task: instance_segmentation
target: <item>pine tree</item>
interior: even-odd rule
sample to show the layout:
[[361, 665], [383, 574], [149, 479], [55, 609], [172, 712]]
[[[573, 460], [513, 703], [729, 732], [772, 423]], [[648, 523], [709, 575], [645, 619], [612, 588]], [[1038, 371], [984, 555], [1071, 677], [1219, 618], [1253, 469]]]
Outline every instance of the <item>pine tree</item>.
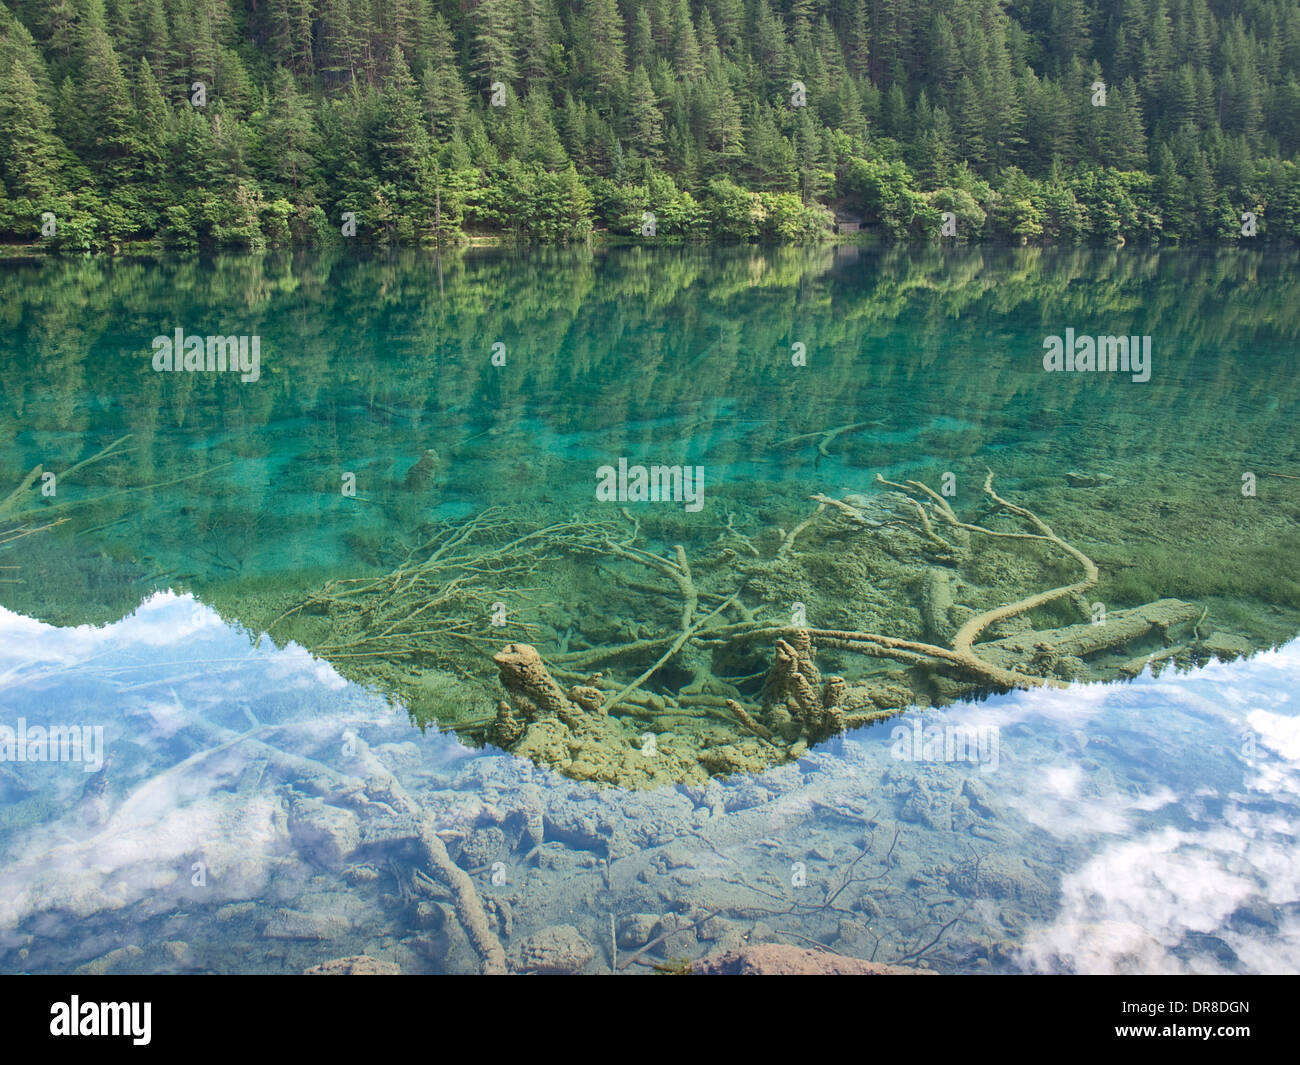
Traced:
[[308, 99], [298, 91], [293, 76], [282, 67], [276, 74], [266, 130], [267, 140], [276, 147], [272, 155], [271, 169], [277, 179], [297, 193], [300, 187], [309, 177], [315, 165], [314, 154], [318, 140]]
[[350, 82], [358, 76], [363, 64], [364, 43], [354, 15], [352, 0], [320, 0], [320, 24], [315, 65], [326, 77], [327, 87]]
[[134, 82], [134, 109], [139, 142], [136, 163], [137, 176], [146, 184], [155, 207], [162, 207], [165, 201], [166, 163], [171, 135], [172, 115], [163, 96], [161, 88], [146, 57], [142, 56], [139, 61]]
[[794, 147], [781, 131], [773, 109], [769, 107], [756, 107], [747, 128], [746, 141], [746, 167], [752, 179], [752, 186], [762, 191], [790, 191], [798, 187], [798, 163]]
[[559, 36], [561, 31], [553, 0], [520, 0], [518, 32], [517, 36], [519, 51], [519, 71], [530, 92], [535, 88], [544, 88], [550, 83], [553, 65], [556, 61]]
[[622, 86], [627, 77], [626, 50], [622, 21], [616, 0], [588, 0], [585, 22], [586, 39], [585, 44], [588, 56], [587, 67], [592, 83], [599, 93], [613, 94]]
[[49, 108], [41, 101], [36, 83], [24, 66], [16, 58], [7, 71], [0, 72], [0, 176], [10, 199], [30, 199], [37, 207], [49, 201], [57, 189], [61, 158], [65, 150], [54, 131], [54, 124]]
[[940, 91], [939, 99], [943, 101], [953, 101], [962, 70], [961, 55], [952, 23], [945, 13], [941, 11], [935, 14], [932, 23], [926, 68], [930, 75], [930, 85]]
[[172, 50], [164, 0], [141, 0], [133, 26], [131, 55], [147, 59], [154, 76], [163, 84], [168, 84], [171, 72], [168, 63]]
[[1105, 131], [1102, 147], [1101, 160], [1104, 164], [1122, 170], [1132, 170], [1145, 168], [1148, 162], [1146, 139], [1137, 102], [1137, 91], [1135, 83], [1130, 79], [1111, 92], [1107, 103]]
[[510, 86], [518, 79], [518, 67], [516, 59], [515, 32], [517, 20], [517, 0], [479, 0], [468, 15], [473, 35], [473, 50], [472, 73], [485, 91], [494, 81]]
[[395, 47], [388, 58], [388, 64], [393, 73], [381, 96], [373, 141], [377, 175], [382, 180], [398, 183], [412, 180], [419, 160], [428, 155], [430, 145], [415, 82], [399, 48]]
[[1178, 171], [1172, 150], [1167, 143], [1159, 148], [1155, 190], [1163, 221], [1163, 231], [1170, 239], [1177, 240], [1185, 235], [1191, 213], [1188, 202], [1188, 184]]
[[656, 162], [662, 160], [663, 132], [663, 120], [658, 108], [658, 101], [645, 68], [638, 65], [633, 72], [628, 91], [627, 112], [627, 129], [629, 146], [642, 156]]
[[988, 84], [984, 89], [984, 107], [987, 118], [985, 137], [994, 164], [1001, 169], [1019, 160], [1024, 143], [1025, 114], [1006, 41], [1005, 15], [994, 18], [987, 35], [989, 50]]
[[313, 61], [312, 42], [312, 29], [313, 13], [311, 0], [268, 0], [264, 16], [269, 26], [269, 43], [274, 61], [300, 74], [311, 74]]
[[657, 55], [649, 12], [645, 6], [639, 6], [636, 11], [629, 40], [629, 61], [635, 66], [649, 67], [654, 61]]
[[677, 0], [673, 9], [673, 33], [672, 54], [674, 67], [679, 78], [689, 81], [699, 77], [701, 70], [701, 54], [687, 0]]
[[727, 170], [732, 162], [744, 157], [743, 115], [721, 60], [715, 57], [708, 66], [701, 91], [703, 112], [702, 118], [703, 140], [707, 166], [713, 173], [721, 173]]
[[559, 170], [569, 165], [569, 160], [559, 136], [551, 120], [551, 109], [549, 99], [540, 91], [529, 95], [525, 103], [526, 138], [525, 143], [526, 149], [522, 156], [525, 161], [535, 163], [549, 170]]
[[[867, 0], [850, 0], [847, 23], [846, 38], [848, 66], [855, 78], [861, 78], [868, 75], [871, 61], [871, 38], [870, 27], [867, 15]], [[935, 62], [939, 62], [938, 56], [934, 56]]]
[[465, 119], [468, 107], [468, 95], [456, 65], [452, 34], [446, 22], [439, 13], [431, 17], [426, 53], [427, 62], [422, 75], [422, 100], [430, 132], [437, 141], [446, 141], [459, 130]]
[[744, 35], [745, 8], [744, 0], [711, 0], [708, 9], [711, 14], [720, 49], [726, 54], [731, 55], [743, 41]]
[[1071, 58], [1088, 54], [1091, 46], [1091, 29], [1089, 16], [1084, 0], [1058, 0], [1049, 7], [1047, 30], [1049, 45], [1054, 60], [1052, 72], [1058, 76], [1066, 71]]
[[956, 97], [957, 113], [956, 134], [957, 156], [976, 167], [982, 167], [987, 162], [988, 150], [984, 135], [987, 121], [980, 96], [970, 76], [963, 76], [959, 82]]
[[97, 159], [108, 179], [114, 184], [126, 183], [132, 176], [131, 158], [140, 146], [135, 127], [135, 114], [130, 92], [117, 55], [104, 23], [102, 9], [97, 0], [89, 0], [87, 19], [82, 25], [78, 49], [81, 74], [77, 103], [79, 113], [76, 132], [79, 149]]

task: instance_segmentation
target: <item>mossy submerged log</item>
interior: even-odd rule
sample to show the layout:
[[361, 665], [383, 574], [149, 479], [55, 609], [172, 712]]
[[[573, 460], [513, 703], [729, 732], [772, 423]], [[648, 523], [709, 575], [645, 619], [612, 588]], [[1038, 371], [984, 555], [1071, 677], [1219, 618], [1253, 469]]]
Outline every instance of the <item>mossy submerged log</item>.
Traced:
[[[578, 779], [630, 787], [697, 782], [719, 773], [755, 771], [796, 758], [811, 743], [909, 709], [992, 692], [1124, 677], [1109, 653], [1146, 641], [1172, 642], [1171, 629], [1195, 620], [1200, 608], [1174, 599], [1111, 611], [1105, 623], [1034, 629], [1030, 616], [1074, 602], [1082, 611], [1099, 579], [1097, 564], [1034, 513], [996, 493], [991, 471], [982, 485], [986, 502], [977, 523], [961, 519], [946, 498], [915, 479], [831, 507], [819, 493], [812, 521], [753, 538], [755, 554], [738, 554], [723, 533], [715, 545], [659, 547], [640, 521], [623, 512], [627, 526], [574, 513], [564, 520], [538, 521], [496, 507], [463, 522], [440, 522], [388, 576], [335, 581], [277, 616], [271, 627], [278, 639], [293, 637], [360, 676], [442, 670], [497, 701], [496, 714], [447, 719], [444, 724]], [[889, 612], [876, 630], [772, 623], [773, 601], [820, 596], [819, 616], [845, 615], [839, 605], [889, 597]], [[561, 601], [553, 611], [511, 612], [500, 628], [483, 630], [490, 607], [502, 597], [517, 602], [543, 598]], [[1079, 568], [1076, 579], [1032, 592], [1056, 577], [1063, 561]], [[497, 670], [494, 685], [475, 676], [486, 653]], [[1021, 524], [990, 525], [1000, 514]], [[1106, 653], [1098, 668], [1084, 660]], [[882, 564], [889, 580], [877, 589]]]

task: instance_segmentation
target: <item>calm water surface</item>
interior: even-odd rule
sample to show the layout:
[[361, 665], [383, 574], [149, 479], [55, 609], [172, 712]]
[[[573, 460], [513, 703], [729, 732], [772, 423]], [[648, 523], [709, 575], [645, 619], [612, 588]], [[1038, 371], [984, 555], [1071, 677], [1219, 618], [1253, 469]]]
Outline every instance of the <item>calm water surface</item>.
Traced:
[[[944, 971], [1279, 972], [1300, 966], [1300, 860], [1296, 856], [1300, 737], [1294, 701], [1300, 642], [1300, 439], [1295, 431], [1299, 275], [1291, 253], [631, 249], [517, 254], [233, 257], [188, 261], [6, 263], [0, 269], [0, 500], [0, 555], [0, 724], [15, 732], [0, 769], [0, 957], [5, 971], [296, 971], [357, 954], [406, 971], [477, 971], [449, 893], [423, 860], [417, 825], [376, 775], [390, 773], [472, 878], [512, 967], [635, 971], [750, 941], [778, 941]], [[583, 776], [600, 751], [506, 753], [483, 738], [502, 691], [491, 655], [510, 641], [532, 643], [567, 685], [598, 671], [615, 690], [653, 666], [680, 627], [681, 590], [610, 543], [669, 560], [681, 544], [705, 613], [746, 610], [763, 619], [944, 644], [973, 613], [1078, 579], [1078, 565], [1038, 544], [981, 539], [959, 557], [927, 555], [916, 512], [875, 478], [931, 485], [968, 524], [1020, 531], [981, 491], [989, 470], [1001, 495], [1036, 514], [1099, 566], [1096, 587], [1027, 615], [1026, 626], [1057, 631], [1165, 599], [1193, 605], [1194, 619], [1058, 664], [1071, 686], [999, 694], [932, 686], [903, 715], [721, 770], [706, 752], [753, 739], [720, 707], [727, 692], [757, 706], [772, 642], [743, 651], [695, 640], [646, 679], [640, 712], [617, 716], [627, 735], [604, 787]], [[1151, 375], [1044, 372], [1044, 338], [1075, 335], [1151, 337]], [[155, 372], [153, 338], [183, 334], [257, 337], [258, 380], [228, 372]], [[601, 466], [698, 467], [695, 501], [598, 500]], [[85, 726], [81, 760], [17, 760], [19, 731]], [[820, 670], [868, 685], [898, 663], [827, 650]], [[822, 513], [791, 541], [817, 494], [854, 501], [869, 527]]]

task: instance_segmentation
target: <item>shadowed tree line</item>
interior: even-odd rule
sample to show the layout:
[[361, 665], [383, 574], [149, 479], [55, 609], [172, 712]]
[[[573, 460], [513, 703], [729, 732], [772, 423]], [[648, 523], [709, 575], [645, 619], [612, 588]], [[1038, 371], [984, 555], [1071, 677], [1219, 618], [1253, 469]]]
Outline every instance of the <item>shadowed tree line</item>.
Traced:
[[835, 213], [887, 238], [1059, 242], [1243, 238], [1243, 213], [1252, 212], [1258, 238], [1300, 239], [1300, 8], [1291, 0], [1015, 0], [179, 0], [7, 0], [0, 4], [0, 239], [93, 250], [138, 240], [248, 248], [342, 240], [350, 217], [360, 242], [456, 242], [481, 233], [549, 243], [583, 239], [595, 229], [642, 239], [812, 240], [829, 233]]

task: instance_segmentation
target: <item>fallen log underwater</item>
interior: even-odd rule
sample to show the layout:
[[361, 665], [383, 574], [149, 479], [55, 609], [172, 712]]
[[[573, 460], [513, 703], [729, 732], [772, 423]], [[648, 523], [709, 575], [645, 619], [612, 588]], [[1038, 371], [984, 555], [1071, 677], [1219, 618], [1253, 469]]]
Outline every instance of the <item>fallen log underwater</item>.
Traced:
[[[627, 545], [604, 545], [614, 553], [672, 578], [683, 602], [677, 637], [555, 655], [549, 668], [536, 646], [513, 642], [493, 656], [506, 697], [484, 735], [502, 748], [557, 766], [568, 775], [619, 784], [654, 775], [629, 752], [627, 733], [612, 721], [616, 709], [689, 644], [723, 655], [758, 641], [773, 641], [773, 654], [758, 701], [746, 700], [726, 678], [713, 678], [716, 695], [747, 738], [730, 766], [726, 744], [696, 751], [697, 761], [711, 773], [750, 770], [765, 757], [781, 762], [842, 731], [897, 714], [916, 704], [1021, 688], [1062, 687], [1087, 675], [1085, 659], [1158, 636], [1168, 648], [1171, 629], [1205, 618], [1200, 607], [1173, 598], [1113, 611], [1084, 623], [1049, 629], [1028, 628], [1024, 616], [1061, 599], [1087, 605], [1083, 595], [1098, 585], [1098, 566], [1031, 511], [995, 493], [991, 470], [982, 486], [994, 509], [1021, 519], [1032, 531], [999, 530], [961, 520], [944, 498], [919, 481], [879, 483], [899, 490], [914, 510], [924, 547], [957, 564], [969, 551], [972, 536], [1051, 545], [1078, 564], [1083, 573], [1077, 580], [972, 614], [954, 633], [948, 646], [872, 632], [792, 625], [772, 626], [755, 621], [737, 589], [706, 616], [699, 617], [701, 600], [683, 545], [675, 545], [670, 559]], [[593, 674], [566, 690], [551, 675], [561, 673], [665, 646], [667, 650], [632, 683], [621, 687], [602, 674]], [[822, 677], [813, 659], [827, 649], [892, 660], [907, 667], [850, 682], [839, 676]], [[783, 532], [777, 558], [790, 558], [795, 540], [829, 505], [855, 533], [873, 532], [898, 523], [872, 520], [847, 503], [816, 494], [817, 510], [790, 533]], [[947, 566], [931, 566], [923, 612], [929, 629], [941, 628], [938, 618], [952, 607]], [[656, 707], [667, 715], [692, 709], [684, 690], [655, 693]], [[1021, 622], [1023, 630], [978, 642], [989, 630]], [[735, 623], [718, 617], [732, 606], [747, 619]], [[947, 527], [951, 541], [935, 531]], [[1186, 648], [1195, 649], [1200, 630]]]

